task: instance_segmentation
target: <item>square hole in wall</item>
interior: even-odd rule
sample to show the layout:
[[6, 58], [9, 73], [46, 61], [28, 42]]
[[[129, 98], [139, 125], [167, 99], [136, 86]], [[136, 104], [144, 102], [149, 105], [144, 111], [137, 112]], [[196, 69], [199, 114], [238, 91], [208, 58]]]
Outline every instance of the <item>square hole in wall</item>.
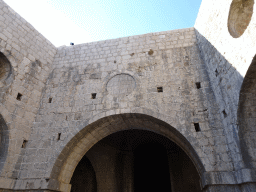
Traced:
[[52, 98], [49, 98], [49, 103], [52, 103]]
[[163, 87], [157, 87], [157, 92], [163, 92]]
[[201, 131], [199, 123], [194, 123], [194, 125], [196, 132], [200, 132]]
[[189, 56], [184, 56], [184, 59], [188, 61], [189, 60]]
[[23, 140], [23, 142], [21, 148], [25, 148], [28, 141], [27, 140]]
[[58, 133], [57, 141], [58, 140], [59, 141], [61, 137], [61, 133]]
[[21, 93], [18, 93], [16, 99], [20, 101], [21, 101], [22, 95]]
[[225, 119], [227, 116], [227, 114], [225, 110], [222, 111], [222, 112], [224, 116]]
[[92, 93], [91, 95], [91, 99], [96, 99], [96, 93]]
[[215, 72], [216, 78], [219, 74], [219, 73], [217, 69], [216, 68]]
[[201, 88], [201, 83], [200, 82], [196, 82], [196, 86], [198, 90], [199, 89]]

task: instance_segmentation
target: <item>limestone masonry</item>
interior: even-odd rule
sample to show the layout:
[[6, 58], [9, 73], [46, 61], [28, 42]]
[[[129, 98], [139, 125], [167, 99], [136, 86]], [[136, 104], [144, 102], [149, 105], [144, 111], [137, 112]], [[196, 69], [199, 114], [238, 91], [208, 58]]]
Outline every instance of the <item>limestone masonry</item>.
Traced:
[[[251, 192], [256, 191], [256, 38], [256, 21], [254, 0], [203, 0], [195, 26], [191, 28], [160, 32], [70, 46], [55, 47], [2, 0], [0, 0], [0, 182], [0, 192], [14, 191], [67, 192], [73, 191], [108, 192], [116, 191], [130, 192], [138, 190], [136, 166], [139, 147], [147, 143], [157, 143], [162, 146], [165, 156], [158, 155], [153, 149], [148, 159], [162, 160], [166, 156], [166, 162], [170, 191], [175, 192]], [[150, 164], [148, 168], [153, 176], [159, 177]]]

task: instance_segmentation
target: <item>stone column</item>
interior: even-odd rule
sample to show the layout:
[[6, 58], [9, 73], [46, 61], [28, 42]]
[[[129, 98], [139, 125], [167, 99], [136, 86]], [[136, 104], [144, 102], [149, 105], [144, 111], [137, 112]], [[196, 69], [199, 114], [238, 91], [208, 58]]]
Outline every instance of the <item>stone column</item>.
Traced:
[[118, 175], [116, 167], [116, 162], [117, 156], [119, 151], [116, 149], [106, 145], [100, 144], [96, 144], [93, 148], [93, 150], [88, 151], [86, 155], [88, 157], [92, 164], [94, 168], [96, 176], [97, 184], [97, 192], [109, 192], [118, 191], [119, 183], [117, 183]]
[[168, 158], [169, 171], [170, 175], [170, 179], [172, 192], [175, 192], [175, 184], [174, 180], [173, 176], [174, 178], [172, 167], [172, 155], [171, 154], [167, 154]]
[[134, 171], [133, 169], [134, 165], [134, 161], [133, 152], [127, 152], [123, 154], [123, 192], [133, 192], [134, 190]]

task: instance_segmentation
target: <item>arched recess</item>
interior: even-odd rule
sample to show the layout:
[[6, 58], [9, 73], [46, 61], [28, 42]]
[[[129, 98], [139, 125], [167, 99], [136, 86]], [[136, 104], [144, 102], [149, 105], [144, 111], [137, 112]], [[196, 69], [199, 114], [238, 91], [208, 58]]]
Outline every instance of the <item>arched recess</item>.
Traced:
[[254, 0], [233, 0], [231, 4], [229, 13], [228, 22], [228, 28], [229, 32], [232, 37], [237, 38], [241, 36], [245, 31], [250, 23], [253, 13]]
[[75, 170], [71, 180], [72, 187], [71, 192], [85, 191], [88, 192], [92, 191], [93, 192], [97, 191], [97, 186], [96, 175], [93, 167], [90, 161], [85, 155], [79, 163]]
[[50, 179], [59, 181], [61, 183], [65, 184], [69, 184], [70, 180], [77, 165], [82, 158], [89, 149], [96, 143], [105, 137], [113, 133], [124, 130], [137, 129], [142, 130], [146, 130], [151, 131], [157, 133], [166, 137], [178, 145], [189, 157], [192, 161], [196, 168], [200, 176], [200, 178], [205, 171], [205, 169], [199, 157], [194, 149], [188, 140], [176, 129], [167, 123], [154, 117], [148, 115], [135, 113], [128, 113], [124, 114], [113, 115], [101, 118], [83, 128], [82, 130], [75, 135], [63, 149], [56, 161], [51, 172]]
[[240, 92], [238, 108], [238, 117], [239, 133], [238, 131], [240, 141], [241, 149], [242, 154], [244, 163], [247, 168], [256, 168], [256, 55], [255, 55], [249, 68], [244, 79]]
[[13, 61], [12, 55], [11, 57], [7, 52], [4, 53], [0, 52], [0, 103], [2, 103], [4, 96], [5, 95], [10, 84], [12, 83], [13, 79], [13, 70], [10, 60], [9, 62], [10, 57]]
[[9, 84], [10, 82], [10, 77], [12, 73], [12, 67], [10, 62], [5, 55], [1, 52], [0, 53], [0, 88], [5, 86]]
[[2, 115], [0, 113], [0, 173], [1, 175], [2, 168], [3, 168], [7, 157], [8, 151], [9, 141], [9, 137], [8, 128], [4, 119]]

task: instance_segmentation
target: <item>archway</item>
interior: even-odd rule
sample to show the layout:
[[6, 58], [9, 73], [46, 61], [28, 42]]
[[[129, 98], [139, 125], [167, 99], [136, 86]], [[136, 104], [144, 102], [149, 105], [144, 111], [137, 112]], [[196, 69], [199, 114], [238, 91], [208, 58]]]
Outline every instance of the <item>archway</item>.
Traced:
[[97, 184], [96, 179], [95, 172], [89, 159], [85, 156], [84, 156], [80, 162], [75, 170], [70, 183], [72, 184], [71, 192], [96, 192], [97, 190]]
[[61, 153], [57, 159], [54, 165], [50, 176], [51, 180], [56, 180], [60, 182], [60, 187], [58, 188], [62, 191], [68, 191], [67, 185], [70, 181], [74, 171], [80, 161], [87, 152], [98, 142], [102, 139], [112, 134], [120, 131], [137, 129], [140, 130], [147, 130], [166, 137], [178, 146], [188, 157], [191, 161], [200, 177], [206, 171], [201, 161], [196, 152], [187, 139], [180, 133], [174, 128], [165, 122], [154, 117], [148, 115], [135, 113], [130, 113], [128, 114], [121, 114], [108, 116], [97, 120], [90, 124], [86, 126], [70, 140], [70, 141], [63, 149]]
[[255, 55], [249, 68], [244, 79], [241, 89], [239, 98], [238, 113], [239, 136], [241, 148], [241, 151], [245, 165], [248, 168], [256, 168], [256, 156], [255, 152], [256, 148], [256, 128], [255, 130], [256, 122], [256, 55]]
[[[1, 52], [0, 53], [0, 102], [1, 104], [4, 100], [4, 96], [5, 96], [10, 85], [13, 80], [13, 73], [12, 66], [10, 62], [6, 56]], [[11, 58], [10, 56], [9, 59]]]
[[[186, 192], [197, 192], [201, 191], [199, 182], [200, 177], [193, 163], [180, 147], [165, 137], [150, 131], [134, 129], [131, 130], [119, 131], [104, 138], [95, 144], [85, 155], [79, 163], [76, 168], [71, 181], [72, 186], [70, 191], [83, 192], [93, 192], [100, 191], [109, 192], [114, 191], [125, 192], [154, 191], [169, 192], [173, 191]], [[87, 162], [87, 166], [90, 166], [90, 161], [94, 168], [97, 180], [97, 190], [92, 190], [89, 184], [89, 189], [85, 185], [87, 180], [94, 181], [91, 183], [95, 183], [93, 174], [89, 175], [92, 171], [89, 170], [83, 162]], [[79, 178], [83, 177], [87, 169], [87, 176], [88, 177], [79, 181]], [[80, 169], [80, 176], [78, 177], [77, 173]], [[88, 158], [91, 160], [84, 161]], [[84, 184], [84, 188], [80, 187]]]
[[11, 70], [11, 65], [9, 61], [4, 54], [0, 52], [0, 82], [3, 82], [3, 84], [5, 80], [10, 76]]

